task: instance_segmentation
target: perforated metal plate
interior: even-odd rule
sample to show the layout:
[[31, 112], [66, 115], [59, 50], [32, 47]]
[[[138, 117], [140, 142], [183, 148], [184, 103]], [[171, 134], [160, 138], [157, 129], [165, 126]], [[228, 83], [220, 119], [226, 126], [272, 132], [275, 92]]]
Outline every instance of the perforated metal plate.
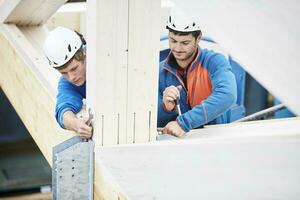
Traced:
[[76, 136], [58, 145], [53, 148], [53, 157], [52, 180], [52, 196], [53, 200], [83, 200], [81, 199], [92, 200], [93, 198], [93, 177], [94, 155], [94, 142], [90, 140], [88, 141], [83, 141], [80, 137]]

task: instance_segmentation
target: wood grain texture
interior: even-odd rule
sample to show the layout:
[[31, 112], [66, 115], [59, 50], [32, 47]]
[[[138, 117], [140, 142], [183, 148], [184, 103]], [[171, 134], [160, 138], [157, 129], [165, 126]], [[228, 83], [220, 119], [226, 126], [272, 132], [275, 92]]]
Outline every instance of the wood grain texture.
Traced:
[[127, 130], [127, 138], [128, 142], [132, 141], [137, 142], [145, 142], [155, 140], [156, 128], [157, 102], [159, 53], [160, 17], [160, 1], [158, 0], [151, 1], [143, 0], [129, 0], [129, 25], [128, 32], [129, 30], [128, 59], [128, 92], [127, 96], [128, 100], [128, 106], [127, 117], [128, 121]]
[[[212, 127], [199, 132], [204, 137], [182, 140], [161, 141], [145, 144], [110, 146], [95, 149], [96, 160], [101, 161], [106, 168], [126, 193], [130, 199], [237, 199], [291, 199], [298, 199], [299, 195], [300, 181], [298, 170], [300, 166], [299, 158], [300, 154], [300, 119], [286, 120], [264, 121], [259, 126], [236, 123], [233, 127], [226, 125], [218, 129]], [[268, 127], [262, 130], [258, 127], [264, 126]], [[284, 127], [279, 130], [274, 130], [279, 127]], [[218, 130], [213, 135], [213, 129]], [[247, 129], [247, 136], [243, 135]]]
[[[43, 82], [31, 67], [28, 66], [25, 58], [19, 55], [19, 54], [5, 36], [1, 32], [0, 40], [1, 45], [0, 52], [1, 66], [0, 83], [1, 87], [15, 109], [26, 127], [51, 166], [52, 162], [52, 147], [70, 137], [70, 133], [61, 129], [58, 125], [53, 115], [54, 113], [54, 97], [49, 90], [45, 87]], [[30, 51], [31, 46], [22, 46]]]
[[87, 32], [87, 41], [89, 45], [87, 47], [87, 96], [88, 102], [95, 112], [94, 137], [96, 145], [126, 143], [126, 132], [127, 86], [127, 60], [128, 12], [128, 1], [121, 2], [108, 0], [96, 1], [88, 1], [87, 8], [88, 9], [87, 16], [88, 21]]
[[158, 79], [159, 45], [159, 21], [160, 1], [121, 1], [123, 2], [103, 0], [104, 1], [89, 1], [87, 7], [87, 18], [88, 22], [87, 31], [88, 46], [87, 53], [87, 62], [88, 68], [87, 73], [88, 87], [87, 92], [88, 100], [95, 112], [94, 138], [97, 145], [103, 145], [124, 143], [145, 142], [155, 139], [156, 128], [157, 90]]
[[1, 5], [0, 11], [1, 15], [0, 14], [0, 19], [2, 23], [8, 23], [20, 25], [24, 26], [33, 25], [40, 25], [45, 23], [49, 18], [52, 15], [56, 12], [58, 8], [64, 4], [67, 0], [55, 0], [57, 1], [49, 0], [21, 0], [23, 1], [17, 0], [5, 0]]
[[198, 139], [200, 140], [216, 138], [228, 139], [230, 140], [235, 138], [239, 139], [240, 138], [249, 138], [249, 139], [253, 138], [284, 137], [284, 136], [289, 137], [294, 135], [298, 135], [300, 132], [300, 117], [295, 118], [275, 119], [269, 120], [255, 121], [226, 124], [215, 125], [207, 126], [203, 129], [197, 129], [193, 130], [186, 135], [183, 139]]

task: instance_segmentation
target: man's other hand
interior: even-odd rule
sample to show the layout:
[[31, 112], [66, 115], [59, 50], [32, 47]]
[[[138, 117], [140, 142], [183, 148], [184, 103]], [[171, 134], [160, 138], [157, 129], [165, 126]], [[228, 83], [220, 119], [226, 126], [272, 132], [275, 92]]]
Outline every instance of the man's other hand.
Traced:
[[180, 98], [180, 91], [182, 90], [182, 86], [180, 85], [179, 85], [176, 87], [173, 85], [166, 88], [163, 93], [163, 102], [164, 108], [165, 110], [170, 112], [174, 110], [175, 108], [175, 100], [178, 98]]
[[166, 125], [166, 126], [162, 128], [158, 128], [157, 131], [161, 131], [163, 135], [164, 134], [168, 134], [173, 135], [177, 137], [182, 137], [185, 133], [184, 131], [178, 123], [177, 121], [172, 121], [170, 122]]

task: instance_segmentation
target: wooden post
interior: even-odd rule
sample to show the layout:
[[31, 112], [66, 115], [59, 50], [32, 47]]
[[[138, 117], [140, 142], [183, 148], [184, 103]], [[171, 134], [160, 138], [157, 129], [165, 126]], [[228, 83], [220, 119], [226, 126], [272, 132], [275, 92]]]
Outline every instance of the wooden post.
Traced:
[[95, 113], [94, 138], [96, 145], [115, 144], [123, 143], [146, 142], [155, 138], [158, 72], [159, 56], [159, 20], [160, 0], [150, 1], [143, 0], [141, 1], [131, 0], [127, 1], [105, 0], [90, 0], [87, 4], [87, 94], [88, 103]]

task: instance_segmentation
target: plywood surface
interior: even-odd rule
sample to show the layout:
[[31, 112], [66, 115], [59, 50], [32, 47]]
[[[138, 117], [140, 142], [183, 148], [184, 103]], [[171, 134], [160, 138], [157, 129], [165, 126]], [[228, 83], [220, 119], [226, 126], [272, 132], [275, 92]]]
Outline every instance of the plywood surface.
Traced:
[[[225, 132], [220, 138], [216, 135], [202, 139], [184, 140], [161, 141], [148, 144], [115, 146], [100, 148], [96, 148], [95, 154], [96, 160], [101, 161], [106, 168], [126, 193], [130, 199], [275, 199], [298, 199], [300, 186], [300, 178], [298, 171], [300, 164], [299, 160], [300, 152], [300, 129], [290, 132], [288, 127], [285, 132], [283, 128], [280, 135], [278, 131], [272, 137], [270, 133], [266, 133], [265, 137], [259, 137], [255, 134], [256, 128], [252, 129], [253, 133], [253, 137], [239, 137], [238, 134], [243, 134], [239, 129], [233, 130], [228, 127], [222, 127]], [[236, 136], [232, 136], [229, 132], [225, 133], [227, 128]], [[229, 134], [229, 138], [225, 138], [226, 134]], [[283, 123], [280, 125], [284, 126], [287, 124]]]

